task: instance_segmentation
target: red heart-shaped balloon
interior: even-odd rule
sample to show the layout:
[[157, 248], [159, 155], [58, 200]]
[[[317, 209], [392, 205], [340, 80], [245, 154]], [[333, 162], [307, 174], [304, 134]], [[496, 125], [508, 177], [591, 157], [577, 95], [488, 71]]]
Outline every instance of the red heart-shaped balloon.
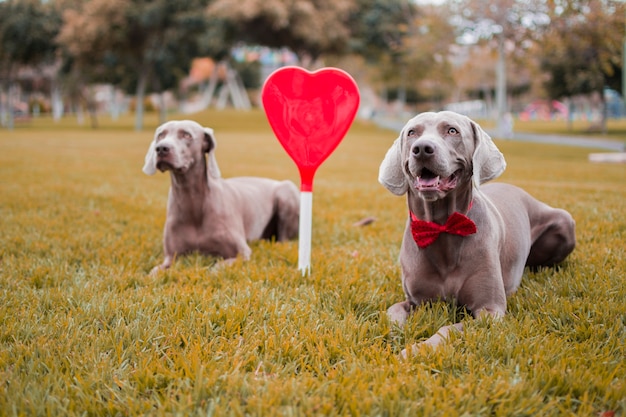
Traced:
[[312, 191], [313, 178], [318, 167], [336, 148], [343, 139], [353, 121], [357, 111], [360, 99], [357, 85], [351, 76], [344, 71], [334, 68], [323, 68], [313, 73], [298, 67], [283, 67], [273, 72], [264, 84], [262, 91], [262, 101], [267, 118], [276, 136], [288, 154], [297, 165], [300, 173], [302, 191]]

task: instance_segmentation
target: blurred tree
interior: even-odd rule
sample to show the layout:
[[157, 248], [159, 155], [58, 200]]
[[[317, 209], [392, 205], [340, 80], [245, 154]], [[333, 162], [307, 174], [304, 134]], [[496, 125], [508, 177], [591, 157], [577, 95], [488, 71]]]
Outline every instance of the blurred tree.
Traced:
[[238, 41], [277, 48], [286, 47], [296, 53], [304, 66], [311, 66], [322, 54], [346, 52], [350, 34], [347, 22], [351, 11], [355, 6], [355, 0], [296, 0], [292, 1], [276, 0], [214, 0], [206, 10], [210, 17], [223, 19], [228, 28], [226, 41]]
[[545, 85], [550, 98], [557, 99], [583, 94], [597, 93], [601, 99], [603, 107], [601, 125], [601, 130], [606, 131], [606, 106], [604, 102], [604, 88], [609, 87], [619, 90], [621, 85], [622, 49], [622, 40], [624, 39], [625, 7], [624, 3], [610, 0], [562, 0], [550, 2], [552, 22], [542, 44], [542, 67], [551, 76]]
[[511, 54], [529, 50], [534, 40], [540, 39], [542, 31], [550, 21], [547, 13], [548, 9], [545, 0], [452, 0], [450, 3], [454, 12], [454, 25], [461, 28], [460, 43], [471, 44], [482, 42], [488, 42], [497, 52], [497, 56], [495, 72], [496, 78], [496, 103], [498, 128], [502, 132], [505, 128], [505, 115], [508, 111], [507, 98], [507, 74], [506, 63]]
[[363, 56], [370, 65], [378, 67], [381, 79], [385, 85], [399, 91], [400, 101], [404, 101], [408, 79], [414, 79], [417, 73], [423, 75], [424, 69], [412, 65], [408, 60], [409, 53], [415, 57], [418, 50], [408, 51], [411, 46], [407, 42], [415, 16], [415, 4], [405, 0], [298, 0], [294, 1], [274, 0], [216, 0], [208, 8], [208, 15], [223, 19], [228, 28], [229, 40], [278, 48], [287, 47], [297, 54], [302, 65], [306, 67], [312, 67], [321, 56], [355, 54]]
[[414, 15], [411, 23], [409, 36], [404, 40], [404, 47], [406, 52], [405, 63], [407, 67], [407, 75], [412, 82], [412, 86], [428, 99], [430, 106], [439, 106], [440, 102], [448, 96], [453, 87], [454, 83], [450, 59], [452, 47], [455, 43], [456, 37], [454, 28], [450, 21], [448, 8], [444, 6], [422, 5]]
[[415, 4], [404, 0], [355, 0], [356, 4], [349, 16], [347, 24], [350, 29], [350, 35], [348, 43], [350, 52], [364, 57], [366, 63], [377, 67], [382, 82], [386, 89], [391, 88], [396, 94], [398, 101], [404, 103], [407, 98], [407, 90], [408, 79], [415, 74], [409, 74], [411, 68], [407, 61], [409, 51], [407, 41], [410, 35], [416, 12]]
[[449, 11], [445, 4], [439, 5], [418, 4], [417, 2], [398, 0], [357, 0], [357, 7], [353, 12], [348, 23], [351, 29], [350, 52], [364, 57], [367, 64], [372, 67], [375, 77], [371, 77], [374, 84], [382, 84], [385, 98], [398, 102], [400, 108], [406, 103], [414, 104], [427, 103], [429, 107], [435, 105], [448, 95], [453, 83], [449, 54], [452, 45], [455, 41], [455, 30], [449, 19]]
[[409, 33], [416, 10], [414, 4], [403, 0], [356, 0], [356, 5], [351, 12], [347, 23], [351, 30], [349, 44], [351, 52], [363, 56], [367, 61], [375, 63], [379, 62], [382, 56], [389, 56], [393, 60], [399, 60], [404, 53], [404, 42]]
[[143, 126], [143, 110], [145, 94], [149, 91], [161, 91], [172, 86], [187, 73], [193, 57], [208, 52], [201, 45], [202, 36], [207, 30], [207, 20], [202, 12], [206, 7], [208, 0], [179, 0], [175, 2], [166, 0], [88, 0], [79, 4], [78, 8], [67, 9], [64, 14], [64, 25], [58, 39], [75, 61], [74, 63], [80, 72], [88, 74], [92, 81], [113, 81], [128, 91], [134, 91], [136, 98], [136, 113], [135, 128], [140, 131]]
[[60, 17], [49, 4], [36, 0], [7, 0], [0, 3], [0, 92], [5, 88], [7, 100], [5, 104], [0, 103], [1, 112], [0, 116], [9, 129], [13, 128], [14, 118], [13, 87], [18, 69], [27, 66], [35, 67], [54, 63], [56, 49], [54, 39], [59, 30], [61, 22]]

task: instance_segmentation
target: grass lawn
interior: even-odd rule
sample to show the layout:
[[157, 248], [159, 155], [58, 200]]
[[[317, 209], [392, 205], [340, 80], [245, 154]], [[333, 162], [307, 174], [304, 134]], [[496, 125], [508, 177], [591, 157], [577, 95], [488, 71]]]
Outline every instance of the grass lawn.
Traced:
[[[509, 314], [500, 322], [480, 322], [465, 318], [467, 330], [436, 352], [423, 352], [406, 363], [397, 356], [406, 345], [427, 337], [464, 314], [447, 303], [434, 303], [418, 310], [404, 328], [392, 327], [384, 311], [403, 297], [397, 260], [406, 214], [406, 199], [390, 195], [377, 181], [378, 166], [396, 134], [361, 122], [355, 124], [342, 144], [317, 172], [313, 206], [312, 274], [303, 278], [297, 269], [297, 242], [282, 243], [254, 242], [252, 259], [217, 271], [210, 269], [216, 260], [195, 256], [179, 259], [172, 269], [153, 278], [147, 273], [162, 260], [161, 242], [169, 175], [145, 176], [140, 170], [156, 121], [148, 117], [145, 132], [133, 132], [131, 119], [113, 123], [103, 119], [99, 130], [76, 126], [72, 119], [58, 124], [39, 119], [0, 136], [0, 415], [156, 415], [205, 416], [218, 415], [551, 416], [572, 415], [609, 417], [626, 413], [626, 165], [590, 164], [586, 149], [497, 140], [509, 166], [500, 180], [517, 184], [547, 203], [568, 209], [577, 221], [578, 247], [563, 267], [525, 273], [521, 288], [509, 301]], [[298, 180], [298, 171], [279, 145], [261, 112], [210, 111], [193, 117], [216, 131], [218, 163], [224, 176], [257, 175]], [[353, 223], [369, 215], [378, 219], [367, 227], [353, 227]]]
[[[607, 131], [604, 135], [597, 126], [592, 127], [590, 121], [580, 120], [573, 121], [569, 127], [567, 120], [557, 120], [553, 121], [539, 120], [514, 120], [514, 131], [517, 132], [552, 135], [558, 135], [578, 137], [588, 137], [626, 142], [626, 119], [621, 119], [611, 119], [607, 120]], [[480, 123], [485, 127], [494, 128], [495, 124], [491, 119]]]

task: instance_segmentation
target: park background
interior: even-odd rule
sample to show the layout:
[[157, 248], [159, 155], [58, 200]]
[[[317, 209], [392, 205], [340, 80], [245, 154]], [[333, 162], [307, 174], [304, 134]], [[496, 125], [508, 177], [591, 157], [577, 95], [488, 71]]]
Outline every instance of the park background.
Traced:
[[[590, 162], [588, 154], [623, 150], [626, 128], [620, 94], [625, 4], [605, 1], [489, 1], [418, 3], [394, 1], [57, 1], [0, 1], [0, 79], [1, 83], [0, 176], [0, 415], [372, 415], [617, 416], [626, 414], [626, 269], [625, 164]], [[499, 322], [476, 322], [453, 304], [438, 302], [419, 309], [402, 329], [390, 325], [384, 311], [403, 297], [397, 260], [406, 214], [406, 200], [392, 195], [376, 182], [378, 166], [405, 119], [420, 111], [449, 107], [468, 113], [488, 129], [509, 163], [500, 180], [519, 185], [539, 199], [571, 212], [577, 223], [577, 247], [564, 266], [525, 272], [521, 288], [509, 301], [507, 318]], [[348, 70], [359, 83], [365, 104], [345, 139], [316, 175], [313, 215], [312, 273], [304, 277], [297, 269], [297, 242], [255, 242], [251, 261], [216, 271], [211, 257], [191, 256], [179, 260], [172, 269], [153, 277], [147, 272], [162, 259], [161, 243], [169, 176], [148, 177], [141, 173], [145, 152], [160, 121], [188, 117], [216, 130], [218, 163], [224, 176], [255, 175], [298, 180], [298, 171], [276, 140], [257, 100], [266, 73], [285, 63], [315, 69], [329, 64]], [[409, 361], [399, 360], [399, 351], [455, 320], [464, 320], [468, 330], [435, 352], [423, 351]], [[522, 133], [553, 139], [551, 144], [522, 141]], [[512, 135], [504, 128], [508, 113], [514, 118]], [[357, 226], [365, 218], [376, 219], [367, 226]]]
[[246, 109], [259, 104], [259, 89], [270, 72], [283, 65], [299, 65], [311, 70], [325, 66], [337, 66], [348, 71], [358, 82], [362, 96], [361, 117], [396, 117], [401, 120], [418, 111], [448, 108], [477, 118], [493, 120], [501, 135], [510, 134], [511, 116], [522, 121], [561, 119], [571, 130], [573, 121], [586, 120], [588, 130], [607, 133], [606, 120], [623, 116], [623, 46], [625, 38], [625, 3], [611, 0], [459, 0], [439, 1], [417, 0], [297, 0], [184, 0], [180, 1], [94, 0], [0, 0], [0, 124], [9, 128], [35, 115], [51, 115], [56, 121], [68, 113], [96, 127], [103, 113], [115, 118], [122, 114], [134, 111], [136, 130], [142, 130], [144, 111], [158, 111], [163, 122], [170, 111], [191, 114], [211, 106]]

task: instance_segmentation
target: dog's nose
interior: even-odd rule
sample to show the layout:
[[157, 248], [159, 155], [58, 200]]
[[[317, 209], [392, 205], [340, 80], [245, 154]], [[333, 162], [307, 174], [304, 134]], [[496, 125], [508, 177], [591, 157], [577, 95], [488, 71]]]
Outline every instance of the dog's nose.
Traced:
[[157, 155], [162, 156], [164, 156], [168, 154], [170, 149], [169, 146], [165, 145], [160, 145], [155, 148]]
[[411, 150], [412, 154], [416, 157], [428, 157], [432, 156], [435, 152], [436, 147], [432, 141], [421, 139], [414, 143]]

